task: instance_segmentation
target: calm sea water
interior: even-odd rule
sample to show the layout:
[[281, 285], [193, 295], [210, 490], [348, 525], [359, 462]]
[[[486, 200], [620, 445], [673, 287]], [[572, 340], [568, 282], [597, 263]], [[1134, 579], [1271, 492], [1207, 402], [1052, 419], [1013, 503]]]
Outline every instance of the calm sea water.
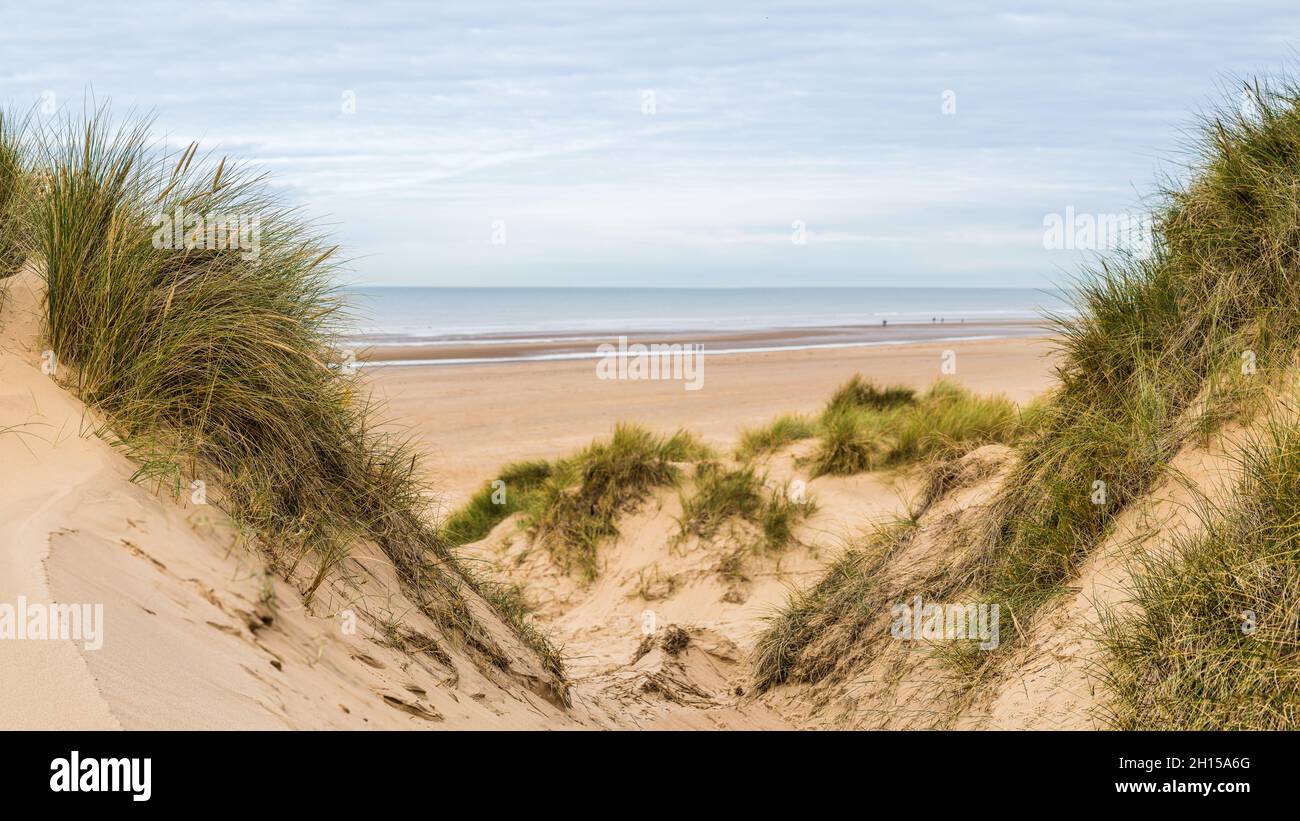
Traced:
[[718, 289], [550, 288], [349, 288], [356, 318], [354, 334], [374, 346], [465, 340], [491, 344], [494, 340], [533, 341], [626, 333], [755, 331], [914, 323], [1039, 319], [1045, 312], [1066, 313], [1065, 293], [1053, 290], [950, 288], [756, 288]]

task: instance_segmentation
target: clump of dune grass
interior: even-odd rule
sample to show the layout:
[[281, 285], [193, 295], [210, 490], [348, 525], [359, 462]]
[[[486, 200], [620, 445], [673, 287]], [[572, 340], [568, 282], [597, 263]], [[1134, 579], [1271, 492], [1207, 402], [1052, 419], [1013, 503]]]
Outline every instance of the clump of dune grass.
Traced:
[[26, 123], [0, 110], [0, 280], [17, 273], [26, 255], [30, 244], [24, 218], [32, 183], [28, 157], [29, 152], [25, 139]]
[[1199, 535], [1178, 537], [1167, 549], [1139, 557], [1134, 576], [1135, 609], [1111, 614], [1106, 623], [1107, 679], [1113, 695], [1107, 706], [1113, 725], [1120, 729], [1253, 730], [1294, 728], [1300, 720], [1300, 547], [1300, 430], [1293, 421], [1270, 420], [1262, 436], [1251, 442], [1240, 459], [1243, 479], [1234, 496], [1221, 506], [1205, 505], [1198, 510], [1205, 528]]
[[737, 459], [748, 460], [774, 452], [791, 443], [815, 436], [817, 431], [816, 422], [801, 415], [787, 414], [779, 417], [768, 425], [744, 431], [736, 448], [735, 455]]
[[476, 492], [466, 504], [447, 518], [443, 524], [443, 533], [452, 544], [463, 545], [483, 539], [499, 523], [515, 513], [528, 509], [531, 498], [554, 471], [554, 467], [544, 459], [510, 464], [503, 468], [497, 478]]
[[730, 470], [717, 462], [707, 461], [698, 464], [694, 476], [694, 490], [691, 494], [682, 493], [682, 513], [676, 538], [679, 543], [690, 535], [706, 541], [713, 539], [724, 524], [734, 521], [744, 521], [754, 526], [759, 534], [755, 547], [761, 552], [779, 552], [794, 542], [794, 529], [798, 522], [815, 512], [816, 504], [810, 499], [795, 499], [787, 487], [769, 487], [765, 476], [747, 464]]
[[984, 444], [1013, 442], [1021, 432], [1021, 415], [1014, 403], [1001, 396], [981, 397], [949, 382], [938, 382], [919, 398], [908, 392], [908, 399], [890, 404], [852, 404], [837, 397], [857, 395], [878, 396], [886, 392], [875, 390], [855, 376], [828, 404], [820, 420], [821, 435], [818, 448], [810, 458], [813, 475], [849, 475], [881, 468], [899, 466], [929, 458], [937, 458]]
[[915, 403], [915, 392], [910, 388], [899, 386], [879, 387], [859, 374], [855, 374], [845, 383], [838, 388], [828, 401], [826, 408], [827, 414], [850, 408], [857, 409], [884, 410]]
[[598, 549], [602, 542], [618, 537], [617, 518], [643, 500], [652, 488], [676, 485], [682, 475], [679, 464], [709, 458], [712, 451], [685, 430], [663, 437], [637, 425], [619, 424], [609, 440], [595, 442], [578, 453], [555, 464], [553, 471], [528, 498], [527, 525], [534, 537], [550, 551], [552, 557], [565, 571], [576, 571], [589, 581], [599, 572]]
[[822, 431], [817, 450], [810, 458], [813, 478], [824, 475], [846, 476], [873, 470], [883, 466], [891, 447], [890, 437], [885, 427], [885, 417], [875, 414], [867, 415], [851, 409], [842, 409], [825, 415], [821, 422]]
[[682, 511], [680, 529], [682, 535], [691, 534], [703, 539], [711, 539], [726, 521], [735, 518], [749, 519], [757, 514], [764, 504], [763, 479], [752, 467], [744, 466], [734, 470], [728, 470], [716, 462], [703, 462], [697, 465], [694, 477], [694, 493], [682, 495]]
[[796, 542], [795, 529], [799, 522], [815, 514], [818, 508], [814, 499], [793, 493], [791, 486], [768, 487], [767, 497], [758, 512], [755, 523], [760, 530], [761, 538], [757, 545], [760, 552], [771, 553], [780, 552]]
[[1021, 431], [1021, 415], [1015, 404], [1004, 396], [978, 396], [952, 383], [942, 381], [937, 383], [916, 403], [900, 413], [893, 431], [894, 442], [889, 454], [889, 461], [894, 464], [950, 455], [986, 444], [1015, 442]]
[[[210, 499], [257, 539], [272, 567], [298, 583], [309, 600], [357, 542], [371, 541], [389, 557], [408, 593], [429, 617], [493, 664], [508, 669], [509, 659], [474, 613], [468, 598], [475, 591], [536, 651], [558, 694], [564, 690], [559, 654], [500, 593], [466, 573], [432, 524], [415, 452], [405, 440], [378, 430], [376, 410], [332, 343], [342, 324], [334, 250], [313, 228], [275, 198], [260, 175], [223, 159], [199, 157], [196, 146], [171, 154], [149, 141], [150, 122], [132, 117], [117, 126], [104, 109], [68, 118], [43, 135], [40, 159], [50, 183], [34, 206], [33, 229], [47, 287], [45, 330], [65, 381], [110, 420], [111, 435], [142, 465], [143, 476], [185, 475], [208, 483]], [[177, 248], [157, 239], [160, 216], [179, 212], [207, 218], [241, 216], [260, 230], [240, 247], [190, 228]]]

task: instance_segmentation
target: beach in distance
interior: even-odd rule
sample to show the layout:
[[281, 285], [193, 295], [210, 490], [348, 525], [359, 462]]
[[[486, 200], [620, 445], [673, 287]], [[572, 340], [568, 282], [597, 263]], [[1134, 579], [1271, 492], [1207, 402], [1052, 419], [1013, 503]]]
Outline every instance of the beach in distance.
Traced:
[[811, 349], [862, 348], [910, 343], [1043, 336], [1046, 315], [1067, 313], [1067, 297], [1061, 291], [1028, 289], [909, 288], [807, 288], [661, 289], [631, 288], [374, 288], [349, 290], [347, 296], [354, 306], [353, 321], [341, 342], [365, 365], [454, 365], [599, 358], [603, 343], [697, 345], [705, 356]]
[[[599, 380], [592, 360], [464, 364], [452, 367], [434, 365], [367, 368], [377, 393], [387, 404], [385, 416], [427, 448], [432, 481], [449, 508], [459, 504], [509, 461], [560, 457], [609, 433], [618, 422], [636, 422], [664, 432], [686, 427], [726, 450], [738, 431], [785, 413], [814, 412], [850, 374], [861, 373], [881, 384], [903, 384], [921, 390], [943, 377], [982, 394], [1002, 394], [1023, 404], [1052, 387], [1055, 343], [1037, 323], [1024, 323], [1023, 332], [1003, 338], [851, 348], [816, 348], [707, 356], [703, 370], [704, 390], [690, 391], [674, 380]], [[953, 353], [954, 373], [943, 374], [944, 353]]]
[[[460, 503], [509, 461], [559, 457], [609, 433], [618, 422], [636, 422], [667, 433], [684, 427], [723, 447], [743, 427], [760, 424], [779, 414], [813, 412], [849, 375], [859, 372], [881, 384], [904, 384], [921, 390], [942, 377], [981, 393], [1004, 394], [1022, 404], [1048, 388], [1052, 378], [1049, 315], [1067, 312], [1066, 294], [1056, 290], [987, 288], [349, 288], [353, 325], [340, 344], [353, 350], [388, 408], [385, 416], [427, 448], [432, 480], [448, 509]], [[597, 361], [621, 340], [629, 345], [695, 345], [705, 359], [698, 382], [704, 389], [688, 390], [681, 379], [598, 379]], [[945, 373], [944, 353], [955, 353]]]

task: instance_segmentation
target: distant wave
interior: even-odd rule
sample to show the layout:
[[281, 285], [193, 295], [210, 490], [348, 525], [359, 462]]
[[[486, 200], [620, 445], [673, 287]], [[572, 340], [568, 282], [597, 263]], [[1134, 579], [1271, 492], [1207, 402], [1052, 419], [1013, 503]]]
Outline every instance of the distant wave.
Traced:
[[[638, 318], [619, 323], [606, 320], [594, 320], [582, 327], [537, 328], [504, 325], [490, 328], [459, 328], [453, 333], [426, 327], [415, 328], [374, 326], [355, 330], [344, 338], [374, 347], [462, 345], [543, 344], [596, 341], [623, 334], [685, 334], [706, 332], [827, 330], [836, 328], [878, 327], [882, 318], [894, 325], [961, 325], [963, 319], [973, 322], [1004, 320], [1024, 321], [1042, 319], [1043, 313], [1019, 311], [972, 311], [958, 317], [952, 312], [942, 316], [944, 322], [936, 323], [899, 312], [874, 315], [874, 321], [841, 321], [837, 318], [792, 318], [789, 323], [761, 324], [748, 318], [718, 318], [685, 324], [675, 323], [657, 324]], [[1061, 311], [1060, 315], [1070, 316], [1075, 313]], [[929, 317], [929, 313], [914, 315]]]
[[[749, 347], [735, 347], [712, 350], [705, 348], [701, 353], [707, 356], [777, 352], [816, 349], [840, 349], [991, 340], [1011, 338], [1011, 334], [985, 334], [979, 335], [884, 341], [792, 344]], [[511, 363], [598, 359], [605, 355], [594, 351], [565, 352], [505, 357], [476, 357], [433, 359], [393, 360], [376, 360], [356, 363], [358, 367], [385, 367]]]

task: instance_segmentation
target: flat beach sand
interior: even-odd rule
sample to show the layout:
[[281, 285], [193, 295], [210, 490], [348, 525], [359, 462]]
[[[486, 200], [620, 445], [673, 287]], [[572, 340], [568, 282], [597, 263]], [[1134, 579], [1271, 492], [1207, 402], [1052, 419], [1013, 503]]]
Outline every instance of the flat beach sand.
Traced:
[[1053, 385], [1053, 340], [1042, 335], [1011, 338], [717, 355], [705, 357], [703, 388], [689, 392], [681, 381], [598, 380], [593, 359], [458, 365], [375, 367], [368, 372], [378, 398], [388, 403], [386, 418], [413, 437], [425, 452], [431, 477], [448, 507], [456, 506], [509, 461], [561, 457], [607, 433], [620, 421], [636, 422], [664, 432], [687, 427], [717, 446], [730, 446], [743, 428], [762, 424], [783, 413], [817, 411], [837, 386], [858, 372], [876, 382], [924, 388], [940, 378], [944, 351], [955, 352], [956, 372], [945, 377], [982, 393], [1001, 393], [1022, 404]]

